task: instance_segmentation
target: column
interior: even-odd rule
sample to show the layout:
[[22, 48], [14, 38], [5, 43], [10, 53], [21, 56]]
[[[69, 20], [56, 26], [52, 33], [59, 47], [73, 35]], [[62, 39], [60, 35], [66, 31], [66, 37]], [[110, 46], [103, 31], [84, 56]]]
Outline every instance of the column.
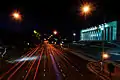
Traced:
[[109, 28], [109, 39], [111, 42], [111, 25]]
[[106, 40], [108, 40], [108, 28], [104, 28], [106, 29]]
[[117, 29], [116, 26], [113, 26], [113, 40], [116, 40], [117, 33]]
[[91, 39], [91, 32], [90, 30], [89, 35], [90, 41]]
[[103, 38], [103, 31], [101, 29], [100, 34], [100, 40], [104, 39]]
[[85, 33], [83, 33], [83, 34], [83, 38], [82, 38], [84, 41]]

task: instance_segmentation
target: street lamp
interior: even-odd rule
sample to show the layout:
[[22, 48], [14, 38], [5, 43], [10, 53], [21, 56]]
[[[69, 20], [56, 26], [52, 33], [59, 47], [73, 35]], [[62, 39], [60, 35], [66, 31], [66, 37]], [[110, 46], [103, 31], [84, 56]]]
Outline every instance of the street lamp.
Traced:
[[73, 33], [74, 40], [75, 42], [75, 39], [76, 33]]
[[92, 5], [94, 4], [89, 3], [85, 3], [81, 5], [80, 10], [81, 10], [81, 14], [85, 16], [85, 20], [86, 19], [86, 15], [91, 14], [91, 10], [92, 11], [96, 8]]
[[26, 44], [29, 45], [29, 43]]
[[58, 33], [55, 29], [55, 31], [53, 31], [53, 34], [56, 35]]
[[89, 5], [85, 5], [83, 8], [83, 12], [86, 13], [90, 11], [90, 9]]
[[107, 53], [103, 53], [102, 58], [104, 59], [108, 59], [109, 57], [109, 55]]
[[18, 21], [21, 21], [22, 19], [22, 14], [21, 16], [20, 12], [16, 11], [14, 12], [13, 12], [11, 16], [12, 16], [12, 18]]

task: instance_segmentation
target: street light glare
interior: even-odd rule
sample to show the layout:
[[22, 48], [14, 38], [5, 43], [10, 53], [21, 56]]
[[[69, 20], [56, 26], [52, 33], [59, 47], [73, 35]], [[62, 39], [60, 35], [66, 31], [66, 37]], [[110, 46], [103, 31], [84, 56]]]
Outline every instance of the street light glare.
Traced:
[[57, 33], [57, 31], [52, 32], [56, 35]]
[[91, 12], [95, 10], [95, 8], [92, 3], [85, 3], [83, 4], [82, 4], [80, 8], [81, 14], [81, 15], [85, 15], [86, 17], [86, 15], [91, 14]]
[[13, 15], [15, 18], [19, 18], [19, 14], [18, 13], [14, 13]]
[[73, 33], [73, 36], [76, 36], [76, 33]]
[[22, 16], [21, 15], [18, 11], [14, 11], [11, 16], [12, 16], [13, 19], [21, 21], [22, 20]]
[[90, 7], [89, 6], [85, 6], [84, 5], [83, 10], [85, 13], [89, 11], [90, 9]]
[[108, 59], [109, 57], [110, 56], [106, 53], [105, 53], [101, 56], [103, 56], [103, 59]]

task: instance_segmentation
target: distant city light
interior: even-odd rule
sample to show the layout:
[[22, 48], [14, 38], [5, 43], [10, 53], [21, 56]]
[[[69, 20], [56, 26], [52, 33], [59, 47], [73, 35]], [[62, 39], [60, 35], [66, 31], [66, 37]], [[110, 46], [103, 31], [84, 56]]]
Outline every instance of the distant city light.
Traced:
[[46, 38], [43, 39], [46, 40]]
[[64, 44], [60, 43], [60, 47], [61, 46]]
[[56, 35], [58, 33], [55, 29], [55, 31], [53, 31], [53, 34]]
[[76, 36], [76, 33], [73, 33], [73, 36]]
[[37, 32], [35, 29], [34, 31], [35, 35]]
[[52, 40], [52, 45], [54, 43]]
[[109, 57], [110, 56], [106, 53], [105, 53], [102, 55], [103, 59], [108, 59]]
[[29, 43], [26, 44], [29, 45]]
[[57, 42], [53, 43], [56, 44], [56, 43]]

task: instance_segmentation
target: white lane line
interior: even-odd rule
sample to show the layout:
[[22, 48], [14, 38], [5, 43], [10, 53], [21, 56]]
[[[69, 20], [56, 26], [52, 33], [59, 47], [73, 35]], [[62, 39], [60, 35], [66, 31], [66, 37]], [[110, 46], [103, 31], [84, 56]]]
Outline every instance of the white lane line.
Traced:
[[62, 68], [61, 71], [62, 73]]
[[26, 71], [27, 73], [27, 70]]
[[73, 65], [72, 67], [74, 67]]
[[45, 68], [44, 71], [45, 73]]
[[21, 77], [24, 78], [24, 76]]

